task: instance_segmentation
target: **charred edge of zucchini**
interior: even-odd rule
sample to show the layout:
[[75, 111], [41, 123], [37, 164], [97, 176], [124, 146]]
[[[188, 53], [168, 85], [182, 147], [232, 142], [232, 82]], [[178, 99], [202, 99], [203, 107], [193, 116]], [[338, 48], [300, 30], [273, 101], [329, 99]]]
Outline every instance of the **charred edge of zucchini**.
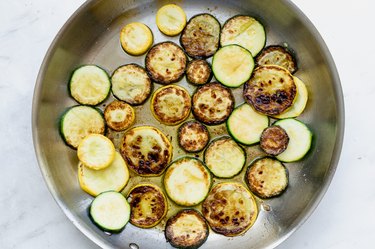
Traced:
[[[212, 15], [208, 13], [203, 13], [192, 16], [191, 18], [190, 18], [185, 27], [181, 33], [179, 40], [180, 43], [186, 53], [191, 57], [197, 59], [203, 59], [211, 57], [219, 48], [220, 46], [220, 42], [221, 26], [220, 22], [217, 19], [217, 18]], [[203, 54], [197, 54], [199, 55], [189, 53], [186, 48], [183, 41], [183, 37], [186, 31], [186, 30], [191, 22], [191, 21], [200, 16], [204, 16], [202, 15], [206, 15], [216, 21], [219, 27], [217, 38], [217, 42], [216, 49], [207, 54], [208, 53], [203, 52]], [[199, 37], [194, 39], [198, 39], [199, 41]]]
[[272, 125], [274, 126], [270, 126], [263, 130], [260, 140], [260, 148], [268, 154], [274, 156], [276, 156], [285, 151], [288, 145], [289, 141], [289, 137], [285, 130], [281, 127], [277, 125]]
[[[178, 139], [179, 146], [184, 150], [187, 152], [194, 153], [202, 151], [207, 145], [210, 139], [210, 135], [208, 130], [206, 126], [198, 121], [194, 120], [190, 120], [182, 124], [178, 129], [177, 135]], [[203, 140], [195, 141], [189, 140], [185, 146], [182, 142], [182, 141], [184, 133], [183, 129], [187, 128], [186, 129], [190, 128], [195, 132], [202, 133], [203, 137], [204, 135]], [[198, 149], [189, 149], [189, 147], [195, 148], [194, 147], [194, 145], [198, 145]]]
[[186, 78], [188, 82], [194, 85], [202, 85], [206, 83], [210, 82], [213, 76], [213, 72], [210, 63], [203, 59], [192, 59], [188, 64], [186, 70]]
[[[271, 45], [266, 47], [256, 56], [255, 61], [258, 66], [261, 65], [265, 65], [260, 63], [260, 61], [267, 53], [275, 51], [278, 51], [286, 56], [288, 61], [289, 62], [287, 67], [285, 68], [292, 74], [294, 74], [298, 69], [297, 61], [295, 52], [291, 49], [288, 47], [283, 46], [279, 45]], [[283, 66], [276, 63], [272, 63], [270, 64], [275, 64], [281, 66]]]

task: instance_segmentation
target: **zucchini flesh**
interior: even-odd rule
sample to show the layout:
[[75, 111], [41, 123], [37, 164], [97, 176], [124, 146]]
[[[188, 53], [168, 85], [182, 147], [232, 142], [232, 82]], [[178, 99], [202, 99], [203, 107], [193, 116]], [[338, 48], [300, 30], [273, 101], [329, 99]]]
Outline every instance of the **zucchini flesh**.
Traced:
[[188, 64], [186, 71], [186, 78], [189, 83], [196, 85], [202, 85], [209, 82], [211, 80], [212, 76], [212, 70], [210, 65], [206, 60], [200, 59], [195, 59], [191, 61]]
[[126, 103], [121, 101], [116, 100], [107, 105], [104, 111], [104, 116], [107, 126], [116, 131], [120, 131], [125, 130], [131, 126], [134, 122], [135, 118], [135, 113], [134, 109], [130, 105]]
[[281, 46], [275, 45], [265, 47], [262, 51], [256, 58], [256, 63], [259, 65], [277, 65], [282, 67], [286, 69], [292, 74], [297, 71], [297, 65], [295, 59], [291, 53], [285, 48]]
[[204, 148], [207, 144], [209, 142], [210, 136], [208, 130], [206, 126], [197, 121], [193, 120], [194, 121], [189, 121], [180, 126], [178, 130], [178, 140], [179, 144], [185, 151], [190, 152], [198, 152], [204, 149]]
[[285, 130], [279, 126], [275, 125], [268, 127], [262, 132], [260, 140], [260, 146], [267, 154], [275, 156], [278, 155], [284, 151], [287, 147], [289, 142], [289, 138]]
[[120, 39], [121, 45], [125, 52], [131, 55], [141, 55], [145, 53], [152, 45], [153, 41], [153, 36], [152, 32], [149, 27], [142, 23], [138, 22], [134, 22], [128, 24], [123, 27], [120, 33]]
[[186, 15], [183, 9], [177, 5], [173, 4], [167, 4], [162, 7], [157, 11], [156, 18], [156, 23], [159, 30], [166, 35], [170, 36], [174, 36], [177, 35], [182, 32], [182, 31], [186, 25]]

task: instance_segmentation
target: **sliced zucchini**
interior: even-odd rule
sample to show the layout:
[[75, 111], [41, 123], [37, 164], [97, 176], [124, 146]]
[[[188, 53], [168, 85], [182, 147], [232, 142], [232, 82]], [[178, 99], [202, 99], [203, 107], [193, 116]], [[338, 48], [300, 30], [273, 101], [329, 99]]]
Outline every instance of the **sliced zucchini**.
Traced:
[[103, 192], [110, 191], [121, 191], [125, 187], [128, 182], [129, 178], [129, 173], [128, 168], [125, 162], [121, 156], [117, 151], [115, 157], [113, 161], [107, 168], [99, 170], [94, 170], [87, 167], [81, 162], [79, 163], [78, 168], [78, 177], [81, 188], [86, 192], [92, 196], [96, 196]]
[[145, 102], [150, 95], [152, 91], [152, 83], [150, 78], [144, 68], [136, 64], [128, 64], [118, 67], [114, 72], [111, 79], [112, 81], [112, 92], [114, 96], [120, 100], [124, 101], [131, 105], [139, 105]]
[[210, 65], [206, 60], [202, 59], [194, 59], [188, 63], [186, 71], [186, 77], [188, 82], [195, 85], [202, 85], [209, 82], [211, 80], [212, 76], [212, 70]]
[[273, 45], [265, 48], [262, 51], [256, 58], [256, 61], [257, 65], [277, 65], [282, 67], [286, 69], [292, 74], [296, 72], [297, 70], [297, 64], [295, 59], [293, 55], [284, 47], [277, 45]]
[[240, 46], [236, 45], [228, 45], [219, 49], [215, 54], [213, 58], [212, 65], [212, 69], [216, 79], [220, 82], [226, 86], [231, 87], [237, 87], [249, 80], [253, 71], [254, 67], [254, 60], [250, 52], [246, 49]]
[[202, 212], [213, 231], [214, 231], [225, 236], [237, 236], [246, 232], [254, 223], [257, 217], [258, 212], [257, 205], [253, 196], [245, 187], [238, 183], [232, 182], [226, 182], [224, 183], [220, 183], [214, 186], [205, 200], [202, 205]]
[[303, 158], [311, 148], [312, 138], [312, 133], [308, 127], [302, 122], [295, 119], [290, 118], [288, 119], [284, 119], [276, 122], [273, 124], [281, 127], [285, 130], [289, 137], [289, 143], [287, 149], [276, 157], [279, 160], [285, 162], [292, 162], [297, 161]]
[[208, 193], [210, 189], [211, 183], [211, 178], [210, 174], [208, 170], [201, 161], [196, 158], [188, 157], [183, 157], [173, 162], [167, 169], [165, 173], [163, 181], [165, 189], [169, 197], [177, 204], [183, 206], [194, 206], [200, 203], [204, 200]]
[[293, 77], [294, 81], [296, 85], [297, 92], [294, 103], [293, 102], [292, 106], [287, 109], [282, 113], [273, 117], [278, 119], [282, 119], [296, 117], [300, 115], [304, 110], [306, 106], [308, 99], [308, 92], [305, 84], [298, 78], [294, 76]]
[[156, 18], [156, 24], [160, 31], [166, 35], [171, 36], [175, 36], [181, 33], [184, 28], [186, 25], [186, 15], [183, 9], [180, 7], [174, 4], [167, 4], [162, 7], [157, 11]]
[[165, 231], [165, 236], [167, 241], [174, 247], [184, 249], [192, 249], [199, 248], [207, 240], [209, 233], [208, 226], [203, 216], [197, 211], [193, 209], [185, 209], [180, 211], [169, 219], [166, 224]]
[[296, 94], [296, 85], [292, 75], [285, 69], [281, 67], [273, 65], [266, 65], [264, 66], [260, 66], [255, 69], [251, 78], [244, 86], [244, 97], [247, 102], [254, 107], [257, 111], [267, 115], [277, 115], [283, 112], [293, 104]]
[[161, 189], [155, 185], [151, 184], [139, 184], [132, 188], [129, 192], [127, 199], [131, 207], [130, 223], [138, 227], [144, 228], [148, 228], [156, 226], [164, 217], [167, 214], [168, 204], [165, 196]]
[[151, 29], [146, 25], [142, 23], [138, 22], [134, 22], [128, 24], [123, 27], [120, 33], [120, 42], [122, 47], [125, 52], [131, 55], [135, 55], [135, 56], [144, 54], [151, 47], [153, 43], [153, 35]]
[[268, 127], [262, 132], [260, 140], [260, 146], [267, 154], [271, 155], [276, 156], [285, 151], [287, 147], [289, 142], [289, 138], [288, 135], [284, 129], [279, 126], [275, 125]]
[[216, 125], [225, 122], [233, 110], [234, 106], [234, 98], [231, 91], [227, 88], [218, 83], [208, 83], [198, 88], [194, 94], [192, 98], [192, 111], [196, 119], [206, 124], [211, 125]]
[[208, 147], [205, 151], [204, 156], [204, 162], [214, 176], [221, 178], [231, 178], [239, 173], [242, 169], [246, 161], [246, 157], [245, 152], [236, 142], [229, 137], [222, 137], [212, 141]]
[[233, 17], [226, 21], [222, 29], [220, 37], [220, 42], [221, 46], [236, 44], [241, 46], [245, 48], [251, 52], [252, 56], [256, 56], [263, 48], [265, 44], [266, 40], [266, 35], [265, 30], [262, 24], [254, 18], [249, 16], [239, 15]]
[[182, 49], [176, 44], [172, 42], [168, 41], [166, 42], [158, 43], [151, 48], [147, 54], [145, 61], [146, 69], [150, 77], [156, 82], [162, 84], [170, 84], [179, 81], [184, 75], [187, 63], [187, 57]]
[[73, 106], [68, 109], [63, 115], [60, 120], [60, 133], [65, 143], [75, 149], [77, 148], [83, 138], [92, 133], [100, 134], [104, 134], [105, 130], [105, 122], [102, 114], [100, 110], [93, 107], [85, 106]]
[[116, 131], [120, 131], [125, 130], [131, 126], [134, 122], [135, 118], [135, 113], [134, 109], [130, 105], [126, 103], [121, 101], [116, 100], [107, 105], [104, 111], [104, 117], [107, 125], [112, 129]]
[[130, 217], [130, 206], [127, 201], [125, 197], [120, 193], [113, 191], [109, 191], [100, 194], [95, 198], [91, 204], [89, 212], [92, 220], [99, 228], [105, 231], [112, 233], [117, 233], [121, 232], [128, 222]]
[[205, 125], [197, 121], [194, 120], [186, 122], [179, 127], [178, 132], [178, 142], [181, 147], [187, 152], [198, 152], [204, 149], [204, 148], [207, 144], [208, 143], [210, 138], [208, 130]]
[[287, 188], [288, 182], [288, 177], [287, 170], [281, 162], [273, 158], [265, 157], [255, 161], [249, 166], [245, 176], [245, 180], [249, 187], [251, 191], [261, 198], [269, 198], [274, 197], [279, 195]]
[[70, 79], [68, 86], [70, 95], [79, 103], [85, 105], [97, 105], [105, 100], [110, 93], [111, 85], [110, 79], [106, 71], [99, 67], [95, 65], [85, 65], [76, 69], [73, 73]]
[[160, 88], [154, 92], [151, 101], [151, 110], [155, 118], [162, 123], [168, 125], [175, 125], [180, 123], [188, 117], [190, 113], [191, 105], [191, 99], [189, 94], [187, 90], [179, 86], [175, 85], [169, 85]]
[[172, 146], [170, 142], [167, 138], [161, 131], [154, 127], [148, 126], [140, 126], [128, 130], [124, 135], [120, 148], [120, 152], [130, 168], [136, 173], [143, 176], [156, 176], [162, 174], [165, 169], [172, 159]]
[[246, 145], [250, 145], [256, 143], [260, 141], [261, 134], [264, 129], [269, 126], [269, 118], [266, 116], [253, 110], [253, 108], [247, 104], [242, 104], [234, 110], [230, 116], [227, 121], [227, 126], [228, 132], [236, 141]]
[[207, 13], [194, 16], [191, 18], [182, 32], [180, 39], [180, 43], [188, 55], [193, 58], [206, 58], [212, 56], [216, 52], [219, 47], [220, 28], [220, 24], [218, 20], [213, 16]]

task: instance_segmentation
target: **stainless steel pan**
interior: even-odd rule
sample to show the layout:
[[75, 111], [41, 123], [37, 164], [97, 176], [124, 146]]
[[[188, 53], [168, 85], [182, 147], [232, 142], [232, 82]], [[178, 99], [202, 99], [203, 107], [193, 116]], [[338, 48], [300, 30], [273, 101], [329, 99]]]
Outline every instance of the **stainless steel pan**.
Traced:
[[[307, 108], [300, 119], [307, 123], [314, 133], [313, 146], [306, 158], [299, 162], [286, 164], [289, 171], [290, 184], [286, 192], [280, 197], [262, 201], [258, 200], [260, 211], [259, 216], [255, 224], [245, 235], [229, 239], [211, 232], [209, 238], [202, 248], [253, 248], [274, 247], [279, 244], [307, 219], [322, 198], [333, 176], [338, 162], [342, 144], [344, 125], [344, 107], [341, 87], [334, 63], [326, 46], [317, 31], [301, 11], [289, 1], [285, 0], [210, 1], [195, 0], [191, 1], [174, 1], [183, 7], [189, 17], [205, 11], [216, 16], [222, 24], [230, 17], [237, 14], [246, 14], [256, 17], [265, 25], [267, 36], [267, 44], [281, 44], [285, 42], [296, 52], [300, 70], [295, 74], [306, 83], [310, 97]], [[87, 236], [101, 247], [116, 248], [128, 248], [132, 242], [142, 248], [169, 248], [163, 233], [163, 223], [154, 229], [139, 229], [129, 224], [121, 234], [109, 236], [96, 228], [88, 218], [87, 209], [92, 199], [80, 189], [77, 179], [77, 163], [76, 152], [64, 145], [59, 135], [58, 128], [59, 117], [66, 108], [76, 104], [67, 94], [67, 83], [72, 70], [82, 64], [92, 63], [100, 65], [111, 73], [120, 65], [133, 62], [144, 65], [144, 57], [132, 57], [125, 54], [119, 46], [119, 31], [124, 24], [134, 21], [144, 22], [153, 30], [155, 43], [166, 40], [178, 41], [178, 37], [172, 38], [162, 35], [158, 30], [155, 23], [156, 10], [169, 1], [89, 0], [68, 20], [53, 42], [41, 67], [35, 90], [33, 104], [33, 135], [35, 148], [41, 170], [52, 194], [69, 219]], [[137, 109], [137, 122], [155, 125], [173, 137], [174, 131], [159, 124], [152, 118], [147, 102], [144, 106]], [[160, 178], [150, 178], [146, 180], [134, 177], [130, 185], [138, 181], [152, 181], [160, 185]], [[225, 131], [225, 127], [212, 127], [210, 131], [217, 135]], [[248, 149], [249, 154], [252, 158], [260, 153], [256, 146]], [[242, 102], [239, 89], [235, 91], [237, 105]], [[109, 134], [116, 141], [121, 138], [121, 134]], [[181, 84], [193, 91], [192, 87], [182, 80]], [[181, 155], [181, 151], [177, 150], [175, 157]], [[240, 177], [235, 179], [241, 181]]]

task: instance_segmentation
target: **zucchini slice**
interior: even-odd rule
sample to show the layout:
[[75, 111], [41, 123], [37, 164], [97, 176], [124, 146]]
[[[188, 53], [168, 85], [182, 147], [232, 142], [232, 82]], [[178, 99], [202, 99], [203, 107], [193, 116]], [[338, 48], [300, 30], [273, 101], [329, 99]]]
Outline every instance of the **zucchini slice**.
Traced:
[[112, 92], [114, 96], [120, 100], [124, 101], [131, 105], [138, 105], [143, 104], [150, 95], [152, 91], [152, 83], [150, 78], [144, 68], [136, 64], [128, 64], [118, 67], [114, 72], [111, 78], [112, 82]]
[[250, 52], [246, 49], [240, 46], [236, 45], [228, 45], [219, 49], [215, 54], [212, 61], [212, 69], [216, 79], [224, 85], [230, 87], [238, 87], [248, 81], [253, 71], [254, 67], [254, 60]]
[[60, 120], [60, 133], [65, 143], [75, 149], [77, 148], [83, 138], [92, 133], [99, 134], [104, 134], [105, 130], [105, 122], [102, 114], [100, 110], [93, 107], [85, 106], [73, 106], [68, 109], [63, 115]]
[[191, 18], [182, 32], [180, 39], [180, 43], [188, 55], [193, 58], [207, 58], [211, 56], [216, 52], [219, 47], [220, 28], [220, 24], [218, 20], [213, 16], [207, 13], [196, 15]]
[[269, 198], [274, 197], [279, 195], [287, 188], [288, 184], [288, 175], [287, 170], [281, 162], [273, 158], [265, 157], [255, 161], [249, 166], [245, 176], [245, 180], [249, 187], [251, 191], [261, 198]]
[[308, 92], [306, 86], [303, 82], [303, 81], [298, 78], [294, 76], [293, 77], [294, 81], [296, 85], [297, 92], [294, 103], [293, 103], [291, 107], [290, 107], [282, 113], [272, 117], [279, 119], [291, 118], [299, 116], [304, 110], [306, 106], [308, 99]]
[[183, 206], [194, 206], [200, 203], [204, 200], [208, 193], [210, 189], [211, 185], [211, 176], [208, 170], [201, 161], [196, 158], [188, 157], [183, 157], [173, 162], [167, 169], [165, 173], [163, 181], [165, 189], [169, 197], [177, 204]]
[[216, 125], [225, 122], [233, 110], [234, 106], [234, 98], [231, 91], [227, 88], [218, 83], [209, 83], [202, 86], [197, 89], [192, 98], [192, 111], [196, 119], [208, 125]]
[[169, 41], [155, 44], [149, 51], [146, 56], [145, 63], [147, 72], [152, 79], [154, 81], [161, 84], [170, 84], [179, 81], [184, 75], [187, 63], [187, 57], [183, 50], [176, 44], [172, 42]]
[[202, 59], [194, 59], [188, 63], [186, 71], [186, 77], [188, 82], [195, 85], [202, 85], [209, 82], [211, 80], [213, 73], [212, 75], [212, 70], [210, 65], [206, 60]]
[[207, 127], [198, 121], [193, 120], [191, 121], [186, 122], [179, 127], [178, 132], [178, 142], [181, 147], [187, 152], [198, 152], [204, 149], [207, 144], [208, 144], [210, 137]]
[[107, 168], [99, 170], [94, 170], [87, 167], [81, 162], [79, 163], [78, 168], [78, 177], [80, 186], [84, 191], [93, 196], [96, 196], [103, 192], [110, 191], [121, 191], [125, 187], [128, 182], [129, 178], [129, 171], [127, 166], [120, 153], [116, 152], [115, 157], [113, 161]]
[[167, 138], [161, 131], [154, 127], [148, 126], [140, 126], [128, 130], [124, 135], [120, 148], [120, 152], [130, 168], [136, 173], [143, 176], [157, 176], [163, 173], [163, 172], [172, 159], [172, 146], [170, 142]]
[[242, 169], [245, 164], [246, 160], [246, 155], [244, 150], [233, 140], [229, 137], [222, 137], [212, 141], [208, 147], [205, 151], [204, 156], [204, 162], [214, 176], [221, 178], [231, 178], [239, 173]]
[[134, 109], [130, 105], [126, 103], [121, 101], [116, 100], [107, 105], [104, 111], [104, 117], [107, 125], [112, 129], [116, 131], [121, 131], [125, 130], [131, 126], [134, 122], [135, 118], [135, 113]]
[[244, 99], [257, 110], [257, 111], [267, 115], [277, 115], [283, 112], [293, 104], [296, 94], [296, 85], [292, 75], [285, 69], [281, 67], [273, 65], [267, 65], [263, 66], [260, 66], [255, 69], [251, 78], [244, 86]]
[[164, 217], [167, 214], [168, 204], [165, 196], [161, 189], [155, 185], [151, 184], [139, 184], [132, 188], [129, 192], [127, 199], [131, 207], [130, 223], [138, 227], [143, 228], [148, 228], [156, 226]]
[[250, 106], [247, 104], [242, 104], [234, 110], [230, 116], [227, 121], [227, 125], [228, 133], [238, 142], [246, 145], [250, 145], [256, 143], [260, 141], [261, 134], [264, 129], [269, 126], [269, 119], [267, 116], [257, 112]]
[[241, 15], [237, 15], [227, 20], [222, 29], [220, 37], [220, 42], [221, 46], [233, 44], [237, 44], [245, 48], [251, 52], [252, 56], [256, 56], [263, 48], [265, 45], [266, 39], [266, 35], [265, 30], [262, 24], [253, 17]]
[[232, 182], [227, 182], [223, 183], [220, 183], [213, 187], [207, 198], [205, 200], [202, 205], [202, 212], [213, 231], [214, 231], [225, 236], [237, 236], [246, 232], [254, 223], [257, 217], [258, 211], [256, 202], [253, 196], [245, 187], [238, 183]]
[[290, 118], [288, 119], [284, 119], [276, 122], [273, 124], [281, 127], [285, 130], [289, 137], [289, 143], [287, 149], [276, 157], [279, 160], [285, 162], [292, 162], [297, 161], [303, 158], [311, 148], [312, 138], [312, 133], [308, 127], [302, 122], [295, 119]]
[[289, 141], [289, 137], [285, 130], [279, 126], [275, 125], [268, 127], [262, 132], [260, 140], [260, 146], [267, 154], [271, 155], [276, 156], [285, 151], [288, 145]]
[[153, 35], [151, 29], [146, 25], [142, 23], [138, 22], [134, 22], [128, 24], [123, 27], [120, 33], [120, 42], [122, 47], [125, 52], [131, 55], [135, 55], [135, 56], [144, 54], [153, 44]]
[[92, 221], [101, 229], [108, 232], [113, 233], [118, 233], [122, 231], [125, 226], [128, 222], [130, 217], [130, 206], [125, 197], [120, 193], [113, 191], [109, 191], [100, 194], [95, 198], [91, 204], [89, 211]]
[[159, 30], [166, 35], [171, 36], [175, 36], [181, 33], [182, 31], [186, 25], [186, 15], [183, 9], [177, 5], [173, 4], [167, 4], [162, 7], [157, 11], [156, 18], [156, 23]]
[[151, 110], [155, 118], [162, 123], [168, 125], [175, 125], [180, 123], [188, 117], [190, 113], [191, 107], [191, 99], [189, 94], [187, 90], [179, 86], [175, 85], [169, 85], [160, 88], [154, 92], [151, 101]]
[[277, 65], [282, 67], [286, 69], [292, 74], [296, 72], [297, 70], [297, 64], [295, 59], [293, 55], [284, 47], [277, 45], [273, 45], [265, 48], [262, 51], [256, 58], [256, 61], [257, 65]]
[[94, 106], [99, 104], [105, 100], [108, 96], [110, 92], [111, 86], [110, 78], [109, 77], [105, 70], [95, 65], [85, 65], [76, 69], [73, 73], [70, 79], [68, 86], [70, 95], [79, 103], [85, 105], [90, 105]]
[[184, 249], [192, 249], [199, 248], [207, 240], [209, 233], [208, 226], [203, 216], [197, 211], [193, 209], [185, 209], [180, 211], [169, 219], [166, 224], [165, 231], [165, 236], [167, 241], [174, 247]]

